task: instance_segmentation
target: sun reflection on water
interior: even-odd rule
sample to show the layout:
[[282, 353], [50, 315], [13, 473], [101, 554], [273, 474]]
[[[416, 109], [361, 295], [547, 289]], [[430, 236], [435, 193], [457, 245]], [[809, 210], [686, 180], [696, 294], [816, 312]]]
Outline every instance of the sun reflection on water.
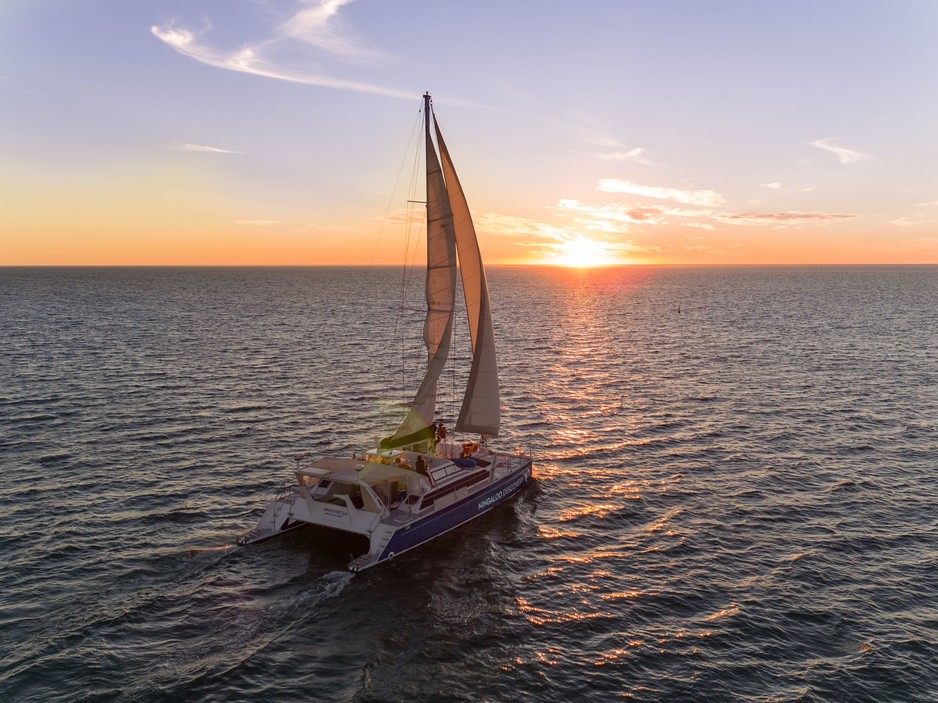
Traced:
[[704, 618], [705, 623], [721, 619], [722, 618], [731, 617], [739, 614], [740, 610], [739, 606], [735, 602], [726, 607]]
[[549, 540], [558, 539], [563, 539], [576, 538], [581, 536], [581, 534], [573, 531], [560, 529], [559, 527], [555, 527], [548, 525], [542, 524], [537, 526], [537, 530], [539, 537]]
[[532, 625], [541, 626], [614, 618], [612, 614], [604, 612], [582, 612], [576, 609], [552, 610], [535, 606], [522, 597], [516, 597], [516, 603], [518, 610], [527, 620]]
[[613, 503], [604, 503], [602, 504], [586, 504], [573, 507], [560, 513], [559, 518], [560, 522], [571, 522], [585, 517], [594, 516], [601, 519], [605, 517], [610, 513], [622, 508], [619, 504]]
[[670, 528], [671, 521], [684, 511], [678, 507], [669, 511], [651, 523], [647, 528], [648, 532], [659, 532], [663, 531], [665, 535], [674, 535], [679, 534]]
[[623, 601], [635, 599], [645, 594], [645, 591], [639, 590], [631, 590], [633, 591], [617, 592], [603, 594], [599, 595], [602, 600], [611, 601]]

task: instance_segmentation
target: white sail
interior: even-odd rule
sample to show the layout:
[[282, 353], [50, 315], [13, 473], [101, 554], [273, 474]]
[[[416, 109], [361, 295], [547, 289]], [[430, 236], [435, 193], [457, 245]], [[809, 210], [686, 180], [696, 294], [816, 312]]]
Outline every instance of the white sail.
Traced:
[[448, 358], [453, 322], [456, 276], [456, 256], [453, 217], [440, 165], [432, 140], [429, 125], [429, 100], [426, 96], [426, 122], [425, 131], [426, 147], [427, 211], [427, 262], [426, 291], [427, 311], [424, 327], [424, 339], [428, 354], [428, 367], [407, 416], [395, 434], [381, 443], [385, 446], [399, 446], [419, 440], [422, 433], [426, 434], [434, 421], [437, 383]]
[[457, 431], [498, 436], [500, 423], [500, 398], [494, 334], [489, 298], [480, 250], [467, 202], [435, 117], [434, 123], [452, 216], [461, 277], [467, 311], [473, 355], [467, 387], [456, 426]]

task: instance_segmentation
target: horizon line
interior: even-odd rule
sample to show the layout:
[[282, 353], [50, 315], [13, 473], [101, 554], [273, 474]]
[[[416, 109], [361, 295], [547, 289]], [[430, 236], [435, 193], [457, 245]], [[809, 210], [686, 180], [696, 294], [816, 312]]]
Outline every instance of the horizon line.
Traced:
[[[565, 269], [614, 269], [644, 267], [706, 268], [813, 267], [881, 267], [896, 266], [919, 267], [938, 266], [937, 262], [829, 262], [825, 263], [783, 262], [749, 263], [622, 263], [582, 266], [537, 262], [533, 263], [500, 263], [486, 264], [485, 269], [500, 268], [542, 268]], [[0, 264], [0, 269], [57, 268], [234, 268], [399, 268], [403, 267], [422, 268], [412, 264], [394, 263], [367, 264], [362, 263], [306, 264], [231, 264], [217, 263], [195, 264], [53, 264]]]

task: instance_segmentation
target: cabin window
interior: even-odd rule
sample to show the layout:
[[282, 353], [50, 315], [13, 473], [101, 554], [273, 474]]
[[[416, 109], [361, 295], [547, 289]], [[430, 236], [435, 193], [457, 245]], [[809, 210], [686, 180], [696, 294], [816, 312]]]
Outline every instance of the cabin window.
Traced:
[[479, 471], [458, 481], [452, 485], [435, 491], [425, 496], [421, 506], [421, 510], [432, 505], [434, 500], [437, 498], [448, 495], [461, 488], [472, 486], [485, 479], [488, 475], [488, 471]]

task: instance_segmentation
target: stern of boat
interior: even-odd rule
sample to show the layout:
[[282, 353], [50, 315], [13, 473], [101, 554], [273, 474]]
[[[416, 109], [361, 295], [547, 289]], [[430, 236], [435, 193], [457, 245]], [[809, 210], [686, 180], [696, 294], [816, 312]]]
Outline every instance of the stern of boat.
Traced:
[[305, 523], [292, 519], [293, 506], [300, 497], [298, 486], [294, 484], [283, 484], [277, 496], [268, 506], [255, 527], [251, 530], [238, 538], [238, 544], [243, 546], [268, 539], [300, 526]]

